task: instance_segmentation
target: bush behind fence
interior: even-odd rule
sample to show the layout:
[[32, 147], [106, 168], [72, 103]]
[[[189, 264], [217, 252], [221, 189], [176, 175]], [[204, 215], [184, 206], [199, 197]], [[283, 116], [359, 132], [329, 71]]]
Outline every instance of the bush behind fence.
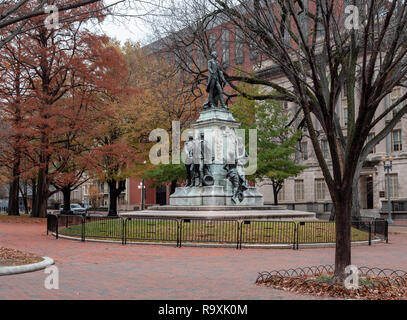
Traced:
[[[50, 232], [54, 233], [57, 239], [61, 235], [79, 238], [83, 241], [87, 238], [106, 240], [121, 240], [122, 244], [130, 242], [157, 242], [174, 243], [177, 247], [181, 247], [183, 243], [208, 243], [233, 244], [240, 250], [244, 244], [251, 245], [290, 245], [294, 249], [298, 249], [300, 244], [335, 243], [335, 222], [321, 221], [303, 221], [299, 222], [289, 221], [247, 220], [242, 221], [217, 219], [187, 219], [148, 217], [134, 217], [128, 218], [114, 217], [47, 214], [47, 234]], [[367, 241], [371, 245], [372, 240], [379, 238], [388, 242], [388, 222], [383, 219], [360, 220], [352, 221], [352, 228], [351, 232], [352, 242], [361, 241]]]

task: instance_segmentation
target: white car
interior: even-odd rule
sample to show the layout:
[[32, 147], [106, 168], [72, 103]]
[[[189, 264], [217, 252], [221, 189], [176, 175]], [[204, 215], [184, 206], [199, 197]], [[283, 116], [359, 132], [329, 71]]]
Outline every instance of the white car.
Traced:
[[[74, 203], [72, 204], [70, 204], [70, 210], [72, 213], [73, 214], [80, 214], [82, 215], [87, 213], [87, 209], [78, 204]], [[62, 214], [64, 210], [63, 206], [61, 206], [60, 211], [61, 215]]]

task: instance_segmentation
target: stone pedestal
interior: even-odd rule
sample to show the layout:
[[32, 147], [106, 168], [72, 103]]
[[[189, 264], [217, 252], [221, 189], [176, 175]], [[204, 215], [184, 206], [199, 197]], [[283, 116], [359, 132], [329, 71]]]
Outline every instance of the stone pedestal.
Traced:
[[[231, 200], [232, 196], [232, 189], [231, 185], [226, 187], [217, 185], [212, 186], [198, 187], [182, 187], [176, 188], [175, 192], [170, 197], [170, 205], [175, 206], [236, 206], [236, 204]], [[249, 187], [244, 193], [244, 200], [237, 205], [240, 206], [261, 206], [264, 204], [263, 197], [255, 187]]]

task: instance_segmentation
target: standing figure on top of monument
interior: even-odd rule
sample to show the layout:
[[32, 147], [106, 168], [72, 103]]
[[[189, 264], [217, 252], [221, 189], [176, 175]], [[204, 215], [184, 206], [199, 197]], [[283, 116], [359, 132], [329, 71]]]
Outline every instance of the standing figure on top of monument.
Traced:
[[[209, 167], [213, 160], [212, 153], [208, 144], [204, 137], [204, 132], [200, 132], [200, 140], [194, 140], [194, 148], [193, 152], [194, 164], [194, 173], [199, 176], [199, 186], [201, 187], [208, 184], [208, 183], [204, 183], [204, 178], [208, 179], [209, 185], [210, 184], [209, 180], [214, 181]], [[193, 182], [193, 186], [195, 186], [195, 182]]]
[[185, 155], [185, 165], [187, 173], [187, 180], [186, 187], [189, 187], [194, 185], [194, 181], [195, 177], [194, 172], [193, 154], [194, 144], [193, 136], [191, 135], [190, 134], [189, 139], [189, 140], [184, 143], [184, 147], [183, 151]]
[[224, 109], [228, 110], [228, 108], [225, 104], [223, 97], [223, 87], [227, 82], [224, 77], [223, 73], [220, 68], [219, 63], [217, 59], [218, 56], [216, 51], [213, 51], [211, 54], [212, 59], [208, 60], [208, 69], [209, 73], [208, 82], [206, 90], [209, 94], [208, 100], [206, 104], [210, 107], [214, 108], [218, 106], [218, 102], [220, 99], [221, 104]]

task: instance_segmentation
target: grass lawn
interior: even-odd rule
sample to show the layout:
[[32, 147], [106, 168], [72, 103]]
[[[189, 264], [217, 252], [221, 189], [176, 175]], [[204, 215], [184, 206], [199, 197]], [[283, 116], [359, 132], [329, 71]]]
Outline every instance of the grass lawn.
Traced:
[[[320, 243], [335, 242], [335, 222], [308, 222], [302, 225], [298, 222], [289, 222], [271, 221], [253, 222], [241, 224], [235, 221], [218, 221], [190, 220], [190, 222], [183, 222], [181, 232], [183, 242], [202, 242], [233, 243], [237, 243], [238, 232], [241, 232], [242, 243], [257, 243], [292, 244], [296, 235], [295, 228], [299, 228], [298, 239], [300, 243]], [[178, 225], [176, 220], [162, 220], [146, 219], [144, 220], [133, 220], [127, 221], [126, 236], [128, 241], [142, 241], [177, 242]], [[95, 219], [85, 223], [85, 238], [110, 239], [121, 239], [123, 232], [123, 222], [119, 219]], [[64, 235], [81, 237], [82, 225], [78, 224], [66, 227], [60, 226], [59, 233]], [[369, 233], [352, 227], [351, 232], [351, 237], [352, 241], [369, 240]]]

